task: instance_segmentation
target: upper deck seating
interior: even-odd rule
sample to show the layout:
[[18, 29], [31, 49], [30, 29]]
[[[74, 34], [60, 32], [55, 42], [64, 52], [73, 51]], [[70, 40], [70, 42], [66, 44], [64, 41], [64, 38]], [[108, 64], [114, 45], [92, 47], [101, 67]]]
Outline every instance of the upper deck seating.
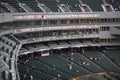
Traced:
[[[9, 13], [10, 11], [5, 7], [1, 4], [0, 5], [1, 9], [2, 9], [6, 12]], [[3, 11], [1, 11], [1, 12], [2, 12]]]
[[8, 3], [16, 9], [17, 9], [18, 12], [26, 12], [17, 4], [19, 3], [15, 0], [4, 0], [4, 2]]
[[20, 0], [20, 2], [27, 4], [33, 11], [38, 12], [42, 12], [42, 10], [38, 7], [38, 3], [34, 0]]
[[65, 4], [65, 6], [66, 4], [68, 8], [73, 12], [81, 12], [81, 10], [79, 6], [79, 1], [77, 0], [72, 1], [74, 0], [61, 0], [61, 3]]
[[41, 4], [45, 4], [46, 6], [52, 10], [52, 12], [59, 12], [59, 8], [58, 8], [56, 0], [38, 0]]
[[102, 0], [82, 0], [84, 4], [90, 5], [88, 6], [94, 11], [103, 11], [102, 6], [101, 8], [102, 2]]
[[120, 11], [120, 0], [106, 0], [107, 3], [112, 5], [114, 7], [115, 11]]

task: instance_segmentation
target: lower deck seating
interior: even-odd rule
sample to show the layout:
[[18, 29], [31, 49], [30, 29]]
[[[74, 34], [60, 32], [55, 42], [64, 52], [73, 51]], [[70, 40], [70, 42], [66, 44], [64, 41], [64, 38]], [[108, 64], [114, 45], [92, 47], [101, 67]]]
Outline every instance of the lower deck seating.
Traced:
[[[82, 66], [95, 73], [103, 72], [102, 71], [102, 70], [97, 67], [99, 66], [96, 66], [96, 65], [92, 63], [88, 60], [83, 57], [82, 56], [81, 54], [77, 53], [73, 54], [75, 55], [68, 55], [68, 57], [73, 59], [73, 61], [81, 66]], [[67, 58], [67, 55], [66, 56]]]
[[116, 72], [120, 71], [120, 69], [118, 68], [110, 61], [104, 56], [100, 53], [102, 52], [96, 51], [86, 51], [86, 53], [83, 53], [89, 58], [103, 67], [108, 71], [112, 71]]
[[[49, 78], [50, 80], [52, 79], [56, 79], [58, 76], [59, 73], [61, 79], [63, 80], [67, 80], [72, 77], [76, 77], [81, 75], [85, 75], [89, 73], [85, 71], [79, 67], [74, 64], [72, 64], [72, 69], [69, 69], [68, 65], [70, 62], [66, 60], [61, 58], [60, 56], [56, 55], [51, 55], [53, 56], [44, 57], [40, 57], [42, 58], [38, 60], [34, 59], [26, 60], [23, 64], [19, 63], [21, 64], [18, 64], [19, 73], [20, 73], [21, 80], [24, 80], [25, 77], [23, 76], [27, 75], [27, 79], [29, 76], [30, 75], [31, 75], [37, 80], [48, 80], [45, 78]], [[29, 73], [27, 74], [24, 74], [27, 69], [29, 69]], [[40, 79], [40, 78], [44, 78], [45, 79]]]
[[111, 58], [112, 60], [116, 62], [120, 65], [120, 50], [108, 50], [110, 51], [106, 51], [105, 54]]
[[[72, 78], [85, 75], [90, 74], [89, 70], [90, 71], [93, 73], [97, 73], [104, 72], [104, 70], [98, 68], [101, 66], [107, 70], [105, 71], [112, 72], [110, 71], [116, 72], [120, 72], [119, 68], [117, 67], [103, 55], [100, 51], [93, 50], [88, 50], [84, 52], [84, 54], [77, 53], [71, 54], [62, 54], [60, 55], [56, 54], [48, 56], [42, 57], [38, 56], [33, 59], [29, 58], [31, 56], [27, 57], [23, 57], [23, 61], [18, 62], [18, 68], [20, 76], [20, 80], [29, 80], [30, 75], [32, 75], [34, 79], [35, 80], [57, 80], [58, 76], [61, 80], [70, 80], [68, 79]], [[95, 76], [97, 77], [92, 77], [91, 80], [109, 80], [107, 79], [116, 80], [120, 80], [112, 76], [108, 75], [104, 77]], [[112, 51], [106, 51], [106, 55], [107, 53], [108, 52], [113, 55], [109, 55], [111, 58], [116, 57], [119, 53], [119, 51], [116, 51], [115, 56], [113, 56], [114, 54]], [[69, 63], [70, 64], [72, 64], [72, 68], [70, 69]], [[117, 58], [116, 59], [119, 63], [119, 58]], [[98, 63], [97, 64], [97, 65], [94, 64]], [[27, 59], [24, 59], [25, 58]]]
[[[70, 63], [71, 62], [64, 59], [57, 55], [53, 55], [51, 56], [50, 56], [44, 58], [43, 56], [42, 61], [44, 61], [46, 63], [50, 64], [51, 66], [55, 66], [55, 67], [60, 69], [65, 72], [72, 74], [74, 77], [87, 74], [89, 73], [85, 71], [84, 70], [77, 66], [73, 63], [72, 65], [72, 69], [69, 69], [69, 66], [68, 66]], [[76, 71], [77, 70], [79, 71]]]
[[[29, 80], [29, 76], [32, 75], [34, 79], [35, 80], [47, 80], [51, 79], [51, 80], [55, 78], [56, 77], [54, 77], [42, 72], [42, 71], [37, 68], [33, 68], [31, 63], [31, 66], [26, 65], [30, 62], [28, 62], [28, 63], [24, 65], [20, 65], [18, 66], [19, 70], [20, 78], [22, 80]], [[27, 73], [26, 70], [29, 69], [29, 71]], [[36, 67], [36, 66], [35, 65], [35, 67]], [[44, 68], [44, 67], [43, 66], [43, 68]]]
[[120, 80], [110, 75], [108, 75], [105, 77], [111, 80]]
[[30, 62], [26, 63], [26, 64], [30, 66], [34, 65], [34, 67], [35, 67], [41, 71], [46, 73], [49, 74], [53, 75], [53, 76], [57, 77], [57, 74], [60, 74], [63, 80], [64, 79], [69, 76], [67, 76], [67, 75], [53, 68], [52, 67], [54, 66], [50, 66], [41, 62], [38, 60], [30, 60]]

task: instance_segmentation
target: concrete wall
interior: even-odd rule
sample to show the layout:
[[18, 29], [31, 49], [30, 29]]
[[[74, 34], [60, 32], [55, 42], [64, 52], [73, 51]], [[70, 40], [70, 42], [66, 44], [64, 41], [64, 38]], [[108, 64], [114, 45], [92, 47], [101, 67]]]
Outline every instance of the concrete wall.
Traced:
[[[120, 35], [120, 29], [119, 29], [115, 27], [111, 27], [110, 29], [110, 33], [116, 35]], [[120, 26], [119, 25], [119, 27], [120, 27]]]
[[110, 31], [100, 31], [99, 36], [99, 38], [116, 38], [112, 35], [111, 35]]

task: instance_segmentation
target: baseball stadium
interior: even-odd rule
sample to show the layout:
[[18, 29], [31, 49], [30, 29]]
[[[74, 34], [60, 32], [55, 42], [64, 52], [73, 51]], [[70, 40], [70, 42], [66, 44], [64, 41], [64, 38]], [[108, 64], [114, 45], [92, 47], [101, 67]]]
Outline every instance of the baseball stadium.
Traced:
[[120, 80], [120, 0], [0, 0], [0, 80]]

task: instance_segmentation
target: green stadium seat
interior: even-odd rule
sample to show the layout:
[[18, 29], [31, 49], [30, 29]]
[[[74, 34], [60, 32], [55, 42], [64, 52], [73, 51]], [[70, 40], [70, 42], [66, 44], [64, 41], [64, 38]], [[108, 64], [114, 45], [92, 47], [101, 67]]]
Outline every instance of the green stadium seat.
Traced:
[[86, 4], [94, 11], [103, 11], [102, 6], [101, 8], [102, 3], [103, 5], [102, 0], [82, 0], [84, 4]]
[[120, 58], [119, 60], [120, 56], [120, 50], [108, 50], [110, 51], [106, 51], [105, 54], [107, 54], [107, 57], [108, 55], [111, 59], [119, 64], [120, 62]]
[[44, 4], [54, 12], [58, 12], [58, 9], [60, 8], [58, 8], [56, 0], [37, 0], [42, 4]]

